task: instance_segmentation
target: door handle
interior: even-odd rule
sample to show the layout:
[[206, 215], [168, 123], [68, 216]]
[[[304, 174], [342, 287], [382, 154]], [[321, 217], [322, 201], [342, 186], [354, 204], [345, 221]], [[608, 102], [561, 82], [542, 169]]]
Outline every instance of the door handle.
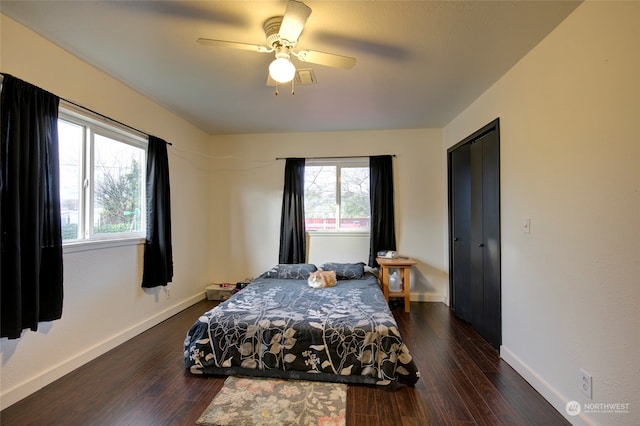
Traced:
[[454, 237], [453, 241], [456, 242], [454, 241], [459, 241], [459, 238], [458, 237]]
[[477, 246], [480, 247], [484, 247], [484, 245], [485, 244], [481, 243]]

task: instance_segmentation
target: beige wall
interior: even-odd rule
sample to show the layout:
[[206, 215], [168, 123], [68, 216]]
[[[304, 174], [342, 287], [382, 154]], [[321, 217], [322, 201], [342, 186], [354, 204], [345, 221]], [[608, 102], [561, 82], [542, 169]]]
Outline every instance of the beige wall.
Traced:
[[[640, 3], [587, 2], [578, 7], [565, 21], [501, 79], [444, 129], [445, 147], [449, 147], [495, 118], [500, 116], [501, 150], [502, 273], [503, 357], [535, 386], [564, 415], [567, 401], [630, 404], [631, 414], [584, 414], [570, 420], [575, 423], [636, 424], [640, 414], [640, 369], [637, 357], [640, 346], [640, 285], [640, 148], [638, 129], [640, 110]], [[584, 369], [593, 376], [593, 400], [588, 400], [579, 390], [579, 369]], [[523, 234], [524, 219], [531, 218], [531, 234]]]
[[[414, 270], [412, 289], [414, 300], [444, 300], [448, 286], [443, 261], [442, 239], [444, 222], [442, 214], [446, 201], [442, 155], [442, 131], [437, 129], [354, 132], [333, 132], [245, 135], [216, 137], [212, 150], [216, 152], [210, 182], [212, 203], [219, 208], [212, 207], [211, 240], [215, 242], [212, 249], [211, 275], [217, 280], [234, 280], [257, 275], [278, 263], [279, 233], [282, 196], [284, 161], [274, 159], [280, 157], [310, 157], [395, 154], [394, 165], [397, 245], [399, 253], [416, 259], [419, 263]], [[339, 262], [368, 261], [368, 241], [351, 236], [346, 239], [323, 237], [310, 239], [309, 262], [321, 264], [329, 260]], [[333, 247], [353, 244], [359, 256], [344, 251]]]
[[209, 247], [208, 224], [207, 173], [202, 171], [198, 158], [187, 151], [205, 151], [209, 138], [206, 134], [112, 78], [65, 52], [9, 18], [0, 14], [1, 70], [127, 124], [173, 142], [174, 146], [169, 148], [169, 156], [172, 197], [173, 231], [175, 275], [173, 282], [168, 288], [144, 292], [141, 288], [143, 246], [133, 245], [64, 253], [64, 280], [65, 294], [62, 320], [41, 324], [38, 332], [25, 331], [22, 338], [16, 340], [0, 339], [1, 365], [0, 377], [1, 407], [9, 405], [89, 360], [204, 297]]

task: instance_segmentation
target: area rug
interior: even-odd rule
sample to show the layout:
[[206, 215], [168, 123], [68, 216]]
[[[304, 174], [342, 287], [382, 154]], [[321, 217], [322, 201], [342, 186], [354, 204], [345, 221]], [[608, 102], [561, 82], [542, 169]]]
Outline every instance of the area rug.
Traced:
[[345, 425], [346, 403], [346, 384], [262, 378], [246, 378], [231, 376], [226, 379], [223, 387], [195, 424], [207, 426], [233, 425], [238, 426], [261, 425], [307, 425], [330, 426]]

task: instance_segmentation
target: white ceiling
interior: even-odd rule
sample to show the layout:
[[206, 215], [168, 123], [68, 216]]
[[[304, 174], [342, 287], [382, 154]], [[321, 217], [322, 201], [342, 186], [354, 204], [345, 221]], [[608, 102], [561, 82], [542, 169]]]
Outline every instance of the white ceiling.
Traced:
[[194, 41], [199, 37], [265, 44], [262, 22], [269, 17], [283, 14], [287, 1], [12, 1], [0, 0], [1, 12], [35, 31], [75, 55], [111, 75], [211, 134], [257, 133], [415, 128], [442, 128], [497, 80], [577, 7], [577, 1], [304, 1], [313, 10], [298, 43], [298, 49], [309, 49], [356, 57], [357, 65], [349, 71], [293, 61], [300, 68], [313, 68], [318, 84], [297, 87], [292, 97], [289, 85], [281, 86], [279, 96], [274, 96], [274, 88], [266, 85], [268, 64], [273, 60], [273, 54], [200, 46]]

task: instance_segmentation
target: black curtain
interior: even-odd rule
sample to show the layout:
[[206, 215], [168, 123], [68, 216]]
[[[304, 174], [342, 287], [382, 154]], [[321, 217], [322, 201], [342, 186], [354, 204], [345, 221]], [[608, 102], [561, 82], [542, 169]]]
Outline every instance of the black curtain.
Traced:
[[377, 267], [378, 265], [375, 259], [378, 251], [385, 250], [396, 250], [394, 203], [393, 178], [392, 156], [388, 155], [382, 156], [374, 156], [370, 157], [370, 197], [371, 219], [369, 266], [373, 267]]
[[165, 286], [172, 281], [173, 271], [171, 228], [170, 191], [168, 158], [167, 153], [167, 143], [163, 140], [154, 136], [149, 136], [147, 155], [147, 168], [146, 173], [147, 185], [146, 190], [147, 212], [147, 231], [144, 254], [142, 287], [149, 288], [159, 286]]
[[305, 223], [304, 206], [304, 181], [305, 159], [301, 158], [287, 158], [285, 167], [284, 186], [282, 209], [279, 256], [279, 263], [284, 264], [306, 263], [306, 256]]
[[1, 242], [0, 271], [1, 337], [19, 338], [23, 329], [37, 330], [39, 322], [59, 319], [62, 315], [63, 295], [63, 271], [60, 202], [58, 135], [57, 125], [59, 97], [9, 75], [4, 75], [0, 100], [0, 134], [1, 142], [0, 165], [1, 170], [0, 181], [0, 226]]

